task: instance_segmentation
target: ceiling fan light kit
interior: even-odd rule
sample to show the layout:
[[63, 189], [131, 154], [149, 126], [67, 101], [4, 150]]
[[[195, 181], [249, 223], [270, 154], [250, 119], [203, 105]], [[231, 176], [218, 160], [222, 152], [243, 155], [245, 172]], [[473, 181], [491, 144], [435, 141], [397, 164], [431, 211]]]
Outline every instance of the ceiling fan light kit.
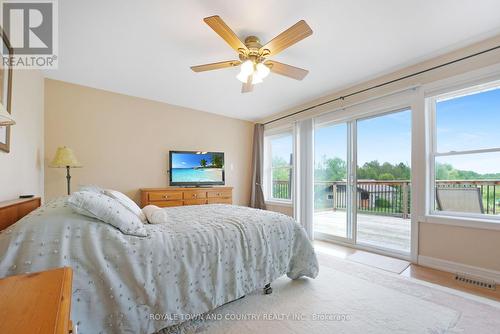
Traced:
[[303, 19], [277, 36], [265, 45], [261, 45], [260, 40], [255, 36], [248, 36], [243, 43], [230, 28], [225, 23], [219, 16], [212, 16], [204, 19], [205, 22], [238, 53], [239, 60], [234, 60], [195, 66], [190, 67], [195, 72], [199, 72], [240, 66], [240, 71], [236, 78], [242, 82], [242, 93], [252, 92], [254, 85], [262, 82], [265, 77], [271, 72], [301, 81], [309, 72], [303, 69], [268, 59], [268, 57], [275, 55], [294, 44], [311, 35], [312, 30]]

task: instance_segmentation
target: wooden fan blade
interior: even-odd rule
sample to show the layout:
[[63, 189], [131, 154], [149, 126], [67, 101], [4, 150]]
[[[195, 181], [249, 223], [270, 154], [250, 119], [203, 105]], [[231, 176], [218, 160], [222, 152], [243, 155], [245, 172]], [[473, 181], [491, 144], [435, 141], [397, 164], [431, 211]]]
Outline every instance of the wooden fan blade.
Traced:
[[242, 88], [241, 92], [244, 93], [251, 92], [253, 89], [252, 81], [253, 77], [252, 75], [249, 75], [247, 81], [247, 82], [242, 84]]
[[294, 44], [309, 36], [313, 33], [312, 29], [309, 26], [303, 19], [277, 36], [265, 45], [261, 47], [260, 52], [264, 54], [265, 56], [270, 55], [275, 55]]
[[271, 72], [288, 77], [298, 80], [302, 80], [308, 73], [308, 71], [304, 69], [285, 64], [275, 61], [266, 61], [264, 64], [270, 68]]
[[220, 17], [218, 15], [204, 18], [205, 23], [208, 25], [221, 37], [236, 51], [239, 53], [246, 53], [248, 50], [246, 46]]
[[213, 70], [231, 67], [240, 66], [241, 62], [237, 60], [233, 60], [231, 61], [225, 61], [214, 63], [195, 66], [192, 66], [191, 69], [195, 72], [200, 72]]

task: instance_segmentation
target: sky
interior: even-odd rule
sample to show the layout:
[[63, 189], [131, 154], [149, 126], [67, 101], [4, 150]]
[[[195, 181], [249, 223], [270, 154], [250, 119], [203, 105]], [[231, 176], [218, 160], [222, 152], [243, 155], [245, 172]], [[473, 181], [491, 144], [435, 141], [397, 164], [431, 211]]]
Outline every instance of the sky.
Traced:
[[[436, 106], [437, 144], [438, 152], [445, 152], [463, 150], [471, 150], [500, 147], [500, 89], [488, 91], [439, 102]], [[358, 120], [358, 165], [362, 165], [366, 162], [377, 160], [381, 163], [388, 162], [393, 164], [403, 162], [410, 165], [411, 153], [411, 110], [406, 110], [369, 119]], [[315, 162], [321, 161], [324, 155], [328, 158], [339, 157], [346, 160], [347, 148], [347, 126], [342, 124], [318, 128], [315, 131]], [[450, 163], [457, 169], [475, 171], [479, 173], [500, 173], [500, 153], [489, 153], [449, 157], [442, 157], [437, 160], [443, 163]], [[288, 157], [292, 149], [292, 137], [288, 136], [273, 140], [272, 145], [273, 156]]]
[[271, 149], [273, 157], [278, 157], [283, 159], [288, 162], [290, 161], [290, 154], [292, 154], [293, 150], [293, 140], [292, 135], [288, 135], [286, 136], [281, 136], [274, 138], [271, 142]]
[[[437, 113], [436, 119], [437, 127], [437, 152], [444, 152], [466, 150], [474, 150], [500, 147], [500, 88], [480, 93], [449, 100], [438, 102], [436, 107]], [[444, 157], [439, 158], [440, 162], [446, 162], [451, 164], [457, 169], [475, 171], [479, 173], [500, 173], [500, 153], [489, 153], [487, 154], [473, 154], [464, 156]]]
[[211, 154], [204, 154], [184, 153], [176, 153], [172, 155], [172, 168], [185, 168], [200, 167], [200, 162], [203, 158], [207, 161], [207, 165], [211, 165]]

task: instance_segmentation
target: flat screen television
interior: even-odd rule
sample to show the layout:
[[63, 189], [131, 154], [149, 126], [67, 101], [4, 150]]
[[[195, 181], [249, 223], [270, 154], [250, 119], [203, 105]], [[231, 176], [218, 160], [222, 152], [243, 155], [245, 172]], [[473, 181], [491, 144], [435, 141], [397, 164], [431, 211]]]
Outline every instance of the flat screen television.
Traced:
[[220, 152], [207, 152], [185, 151], [169, 151], [169, 164], [170, 168], [169, 179], [171, 186], [200, 186], [221, 185], [225, 185], [224, 158], [224, 153]]

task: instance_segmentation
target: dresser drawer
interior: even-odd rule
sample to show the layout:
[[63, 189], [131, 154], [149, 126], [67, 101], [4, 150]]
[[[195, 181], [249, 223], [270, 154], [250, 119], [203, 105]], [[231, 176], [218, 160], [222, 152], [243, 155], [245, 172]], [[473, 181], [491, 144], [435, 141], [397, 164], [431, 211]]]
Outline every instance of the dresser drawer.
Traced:
[[149, 201], [163, 201], [178, 200], [182, 200], [182, 192], [154, 192], [149, 194]]
[[21, 199], [9, 201], [1, 202], [0, 205], [0, 231], [8, 227], [13, 224], [32, 211], [38, 208], [41, 204], [40, 198], [36, 197], [31, 199]]
[[181, 200], [175, 200], [173, 201], [158, 201], [152, 202], [152, 205], [155, 205], [159, 207], [168, 207], [181, 206], [183, 205], [183, 201]]
[[141, 208], [151, 204], [161, 207], [167, 207], [187, 205], [199, 205], [215, 203], [219, 203], [232, 204], [232, 187], [199, 187], [195, 188], [175, 187], [168, 187], [164, 188], [144, 188], [140, 189], [141, 195]]
[[200, 205], [207, 204], [207, 200], [205, 199], [191, 199], [189, 200], [184, 200], [184, 205]]
[[208, 204], [232, 204], [232, 198], [209, 198], [208, 200]]
[[232, 196], [232, 192], [227, 190], [212, 190], [207, 192], [208, 198], [229, 198]]
[[207, 198], [207, 192], [204, 190], [188, 190], [190, 191], [186, 191], [182, 192], [184, 193], [183, 197], [185, 200], [196, 199], [203, 199]]

